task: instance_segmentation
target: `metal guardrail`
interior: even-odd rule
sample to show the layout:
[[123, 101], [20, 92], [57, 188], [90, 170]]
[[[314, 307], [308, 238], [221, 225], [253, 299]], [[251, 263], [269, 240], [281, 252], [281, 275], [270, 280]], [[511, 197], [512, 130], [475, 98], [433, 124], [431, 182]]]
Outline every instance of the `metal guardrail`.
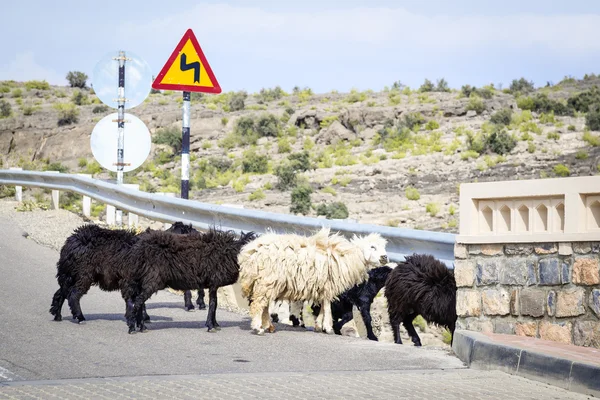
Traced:
[[205, 230], [214, 225], [222, 229], [231, 229], [237, 232], [244, 231], [288, 233], [310, 234], [324, 225], [347, 236], [378, 233], [388, 241], [387, 251], [391, 261], [402, 261], [405, 255], [416, 253], [425, 253], [430, 254], [444, 262], [448, 267], [453, 267], [455, 234], [389, 227], [371, 224], [353, 223], [347, 221], [305, 217], [203, 203], [195, 201], [169, 197], [134, 190], [99, 180], [75, 175], [33, 171], [0, 170], [0, 184], [7, 185], [36, 187], [59, 190], [66, 190], [90, 197], [100, 202], [112, 205], [119, 209], [162, 222], [172, 223], [178, 221], [191, 224], [197, 228]]

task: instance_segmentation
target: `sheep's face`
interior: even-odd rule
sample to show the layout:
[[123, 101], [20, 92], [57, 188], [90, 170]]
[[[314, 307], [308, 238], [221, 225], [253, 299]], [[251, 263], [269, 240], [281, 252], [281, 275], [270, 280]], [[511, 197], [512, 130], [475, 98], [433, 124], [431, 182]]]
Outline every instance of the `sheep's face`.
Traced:
[[372, 234], [360, 239], [356, 240], [363, 250], [363, 254], [367, 264], [378, 266], [387, 264], [388, 259], [385, 247], [386, 247], [387, 241], [376, 234]]

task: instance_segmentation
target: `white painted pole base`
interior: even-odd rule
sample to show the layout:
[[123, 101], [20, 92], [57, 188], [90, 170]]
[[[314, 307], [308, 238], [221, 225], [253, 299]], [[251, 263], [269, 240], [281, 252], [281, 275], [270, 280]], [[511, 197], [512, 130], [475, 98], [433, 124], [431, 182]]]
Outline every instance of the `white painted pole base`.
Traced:
[[[51, 193], [51, 209], [56, 210], [60, 209], [60, 192], [59, 190], [55, 190], [53, 189]], [[47, 171], [45, 172], [58, 174], [61, 172], [57, 171]]]
[[[15, 186], [15, 200], [19, 202], [22, 202], [23, 198], [22, 193], [22, 186]], [[17, 170], [22, 171], [22, 168], [20, 167], [11, 167], [10, 170]]]
[[[91, 198], [88, 196], [83, 196], [82, 203], [82, 211], [84, 216], [89, 218], [90, 216], [91, 218]], [[77, 174], [81, 176], [89, 178], [93, 178], [91, 174]]]
[[106, 209], [106, 223], [109, 225], [115, 225], [116, 223], [116, 209], [114, 206], [110, 205], [107, 204]]
[[[139, 218], [136, 214], [129, 212], [128, 215], [128, 227], [131, 228], [137, 228], [139, 225]], [[123, 184], [124, 187], [139, 191], [139, 184]]]

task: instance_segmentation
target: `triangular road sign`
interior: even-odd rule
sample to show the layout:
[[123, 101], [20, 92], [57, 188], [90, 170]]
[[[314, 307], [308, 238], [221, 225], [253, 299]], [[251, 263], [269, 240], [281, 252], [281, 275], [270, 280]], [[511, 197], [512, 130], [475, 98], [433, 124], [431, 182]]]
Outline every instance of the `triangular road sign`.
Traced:
[[188, 29], [152, 84], [152, 88], [157, 89], [196, 92], [217, 93], [221, 93], [221, 88], [205, 56], [192, 30]]

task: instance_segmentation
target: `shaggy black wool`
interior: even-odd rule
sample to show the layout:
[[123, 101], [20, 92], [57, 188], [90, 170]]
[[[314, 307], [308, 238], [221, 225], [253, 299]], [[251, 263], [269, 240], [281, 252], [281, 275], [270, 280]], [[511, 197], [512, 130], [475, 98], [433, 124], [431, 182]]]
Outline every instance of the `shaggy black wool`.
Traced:
[[445, 326], [453, 335], [457, 318], [456, 311], [456, 285], [453, 270], [448, 269], [444, 264], [430, 255], [420, 254], [415, 254], [407, 256], [405, 262], [400, 263], [387, 277], [385, 295], [388, 302], [388, 310], [390, 321], [394, 334], [395, 343], [402, 344], [399, 331], [399, 323], [403, 323], [415, 346], [421, 346], [420, 339], [412, 323], [413, 319], [418, 315], [422, 316], [427, 322]]
[[155, 293], [168, 287], [177, 290], [193, 290], [200, 287], [209, 288], [209, 309], [206, 324], [209, 331], [219, 328], [215, 318], [217, 302], [217, 288], [235, 283], [239, 275], [238, 255], [242, 247], [257, 236], [253, 232], [242, 234], [240, 238], [232, 231], [223, 231], [212, 228], [207, 232], [187, 235], [177, 235], [170, 232], [155, 231], [149, 233], [137, 241], [128, 253], [126, 261], [130, 266], [125, 277], [122, 294], [127, 306], [127, 320], [130, 334], [134, 332], [136, 323], [143, 332], [145, 327], [141, 312], [143, 303]]

